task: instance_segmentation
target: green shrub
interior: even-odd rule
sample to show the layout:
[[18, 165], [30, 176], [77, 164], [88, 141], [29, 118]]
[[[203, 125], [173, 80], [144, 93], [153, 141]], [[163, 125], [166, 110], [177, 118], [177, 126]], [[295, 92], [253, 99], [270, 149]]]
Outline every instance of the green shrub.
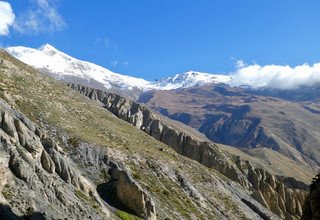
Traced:
[[72, 146], [76, 148], [79, 147], [80, 143], [79, 139], [78, 139], [74, 137], [71, 137], [73, 138], [69, 138], [67, 141], [67, 144]]

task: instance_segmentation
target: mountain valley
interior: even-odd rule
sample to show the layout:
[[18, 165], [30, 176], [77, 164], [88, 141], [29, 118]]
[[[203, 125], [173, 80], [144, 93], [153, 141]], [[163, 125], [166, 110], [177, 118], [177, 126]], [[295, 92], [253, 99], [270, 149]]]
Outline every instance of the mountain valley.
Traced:
[[[320, 106], [317, 94], [317, 87], [304, 89], [307, 98], [300, 98], [298, 93], [292, 101], [286, 93], [273, 90], [254, 90], [241, 87], [231, 87], [227, 83], [232, 77], [191, 71], [155, 82], [150, 82], [117, 74], [98, 66], [74, 59], [50, 46], [46, 45], [38, 50], [15, 47], [7, 49], [16, 59], [3, 50], [0, 54], [2, 60], [0, 76], [1, 144], [2, 153], [1, 174], [6, 180], [1, 186], [1, 209], [7, 219], [16, 219], [20, 216], [53, 219], [59, 218], [86, 219], [282, 219], [299, 219], [303, 213], [303, 205], [308, 192], [308, 185], [319, 169], [320, 157], [320, 136], [318, 131]], [[45, 62], [35, 63], [34, 54], [44, 58]], [[29, 67], [17, 58], [37, 68]], [[16, 200], [21, 197], [22, 203]], [[63, 69], [55, 70], [56, 66]], [[28, 195], [27, 190], [33, 191]], [[63, 212], [58, 211], [63, 207]]]

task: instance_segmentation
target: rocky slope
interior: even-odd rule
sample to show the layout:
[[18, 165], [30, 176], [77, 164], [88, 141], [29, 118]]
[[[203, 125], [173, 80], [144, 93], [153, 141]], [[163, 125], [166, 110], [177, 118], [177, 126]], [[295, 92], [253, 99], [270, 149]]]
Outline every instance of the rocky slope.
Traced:
[[[1, 161], [0, 174], [2, 179], [1, 186], [1, 219], [39, 218], [56, 219], [126, 219], [131, 218], [156, 219], [278, 219], [279, 217], [255, 200], [252, 196], [254, 188], [240, 171], [227, 153], [220, 151], [218, 147], [207, 143], [200, 143], [191, 137], [190, 150], [194, 150], [195, 155], [201, 155], [204, 160], [198, 160], [208, 166], [204, 166], [195, 161], [182, 156], [172, 149], [174, 145], [166, 145], [128, 123], [119, 119], [101, 107], [101, 103], [89, 99], [58, 81], [46, 76], [12, 57], [4, 51], [0, 51], [0, 56], [3, 61], [0, 67], [0, 107], [1, 111], [0, 136], [0, 155]], [[281, 181], [272, 175], [279, 186], [284, 186], [284, 192], [295, 204], [295, 210], [283, 209], [283, 214], [291, 218], [298, 217], [299, 196], [303, 194], [302, 187], [292, 181]], [[228, 170], [234, 170], [238, 179], [243, 181], [233, 181], [221, 173], [216, 171], [215, 167], [207, 168], [212, 164], [220, 164]], [[257, 172], [257, 184], [264, 183], [264, 172], [259, 170], [252, 165], [253, 172]], [[211, 154], [217, 153], [217, 162]], [[222, 158], [227, 160], [224, 165]], [[246, 165], [242, 170], [246, 172]], [[187, 142], [189, 137], [185, 136]]]
[[296, 103], [277, 98], [267, 97], [252, 94], [240, 88], [233, 88], [222, 85], [215, 85], [172, 91], [151, 91], [142, 95], [138, 101], [145, 103], [148, 106], [171, 118], [182, 122], [198, 130], [212, 140], [216, 142], [250, 150], [251, 149], [265, 147], [281, 153], [289, 158], [299, 162], [307, 169], [316, 170], [320, 161], [320, 138], [318, 130], [318, 126], [320, 122], [318, 111], [319, 107], [316, 102], [302, 103]]
[[297, 181], [293, 178], [273, 175], [256, 164], [244, 159], [237, 155], [232, 155], [228, 154], [220, 147], [210, 142], [204, 137], [180, 124], [175, 123], [156, 114], [147, 108], [139, 104], [116, 95], [78, 85], [70, 85], [70, 86], [91, 99], [101, 102], [102, 106], [110, 111], [118, 117], [132, 124], [136, 127], [158, 140], [172, 147], [175, 151], [208, 167], [213, 168], [230, 179], [238, 183], [246, 189], [251, 191], [253, 198], [282, 218], [299, 218], [302, 214], [302, 204], [304, 203], [307, 187], [304, 183]]
[[[1, 99], [0, 102], [0, 122], [1, 174], [1, 206], [7, 205], [6, 211], [2, 212], [3, 219], [9, 218], [15, 219], [13, 215], [37, 216], [41, 219], [71, 218], [75, 219], [86, 218], [105, 218], [110, 217], [110, 213], [108, 209], [104, 208], [102, 200], [97, 194], [94, 186], [79, 171], [65, 155], [64, 151], [58, 144], [48, 137], [44, 131], [38, 128], [27, 118], [22, 114], [13, 109]], [[88, 205], [77, 196], [79, 194], [92, 200], [93, 206]]]

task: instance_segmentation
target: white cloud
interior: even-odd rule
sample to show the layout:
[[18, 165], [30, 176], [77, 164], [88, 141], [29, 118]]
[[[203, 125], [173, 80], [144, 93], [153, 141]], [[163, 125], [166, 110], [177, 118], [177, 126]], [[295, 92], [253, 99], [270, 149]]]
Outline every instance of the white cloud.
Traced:
[[236, 67], [238, 68], [242, 68], [246, 66], [246, 65], [243, 60], [237, 60], [236, 63]]
[[245, 84], [254, 87], [258, 87], [265, 86], [270, 88], [283, 89], [295, 89], [301, 86], [310, 86], [316, 83], [320, 83], [320, 62], [312, 65], [307, 64], [299, 65], [294, 67], [277, 65], [271, 65], [261, 66], [257, 64], [249, 65], [244, 65], [243, 61], [239, 61], [239, 64], [237, 61], [237, 69], [233, 75], [235, 77], [228, 84], [235, 85], [243, 85]]
[[43, 32], [53, 32], [61, 30], [66, 27], [66, 24], [62, 17], [57, 10], [56, 5], [54, 5], [53, 1], [47, 0], [28, 0], [32, 3], [27, 12], [23, 13], [17, 17], [16, 21], [14, 24], [14, 28], [21, 33], [28, 34], [37, 34]]
[[124, 60], [123, 65], [128, 66], [129, 65], [129, 61], [125, 61]]
[[9, 3], [4, 1], [0, 1], [0, 36], [3, 35], [8, 35], [9, 33], [9, 28], [13, 23], [15, 19], [15, 14], [14, 14], [10, 4]]

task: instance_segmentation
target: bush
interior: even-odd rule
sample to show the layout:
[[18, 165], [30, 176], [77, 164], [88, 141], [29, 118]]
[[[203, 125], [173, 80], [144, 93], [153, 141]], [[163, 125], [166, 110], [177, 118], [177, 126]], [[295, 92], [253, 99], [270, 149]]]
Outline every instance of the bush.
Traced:
[[73, 138], [69, 138], [67, 141], [67, 144], [72, 146], [76, 148], [79, 147], [80, 143], [79, 139], [78, 139], [74, 137], [71, 137]]

